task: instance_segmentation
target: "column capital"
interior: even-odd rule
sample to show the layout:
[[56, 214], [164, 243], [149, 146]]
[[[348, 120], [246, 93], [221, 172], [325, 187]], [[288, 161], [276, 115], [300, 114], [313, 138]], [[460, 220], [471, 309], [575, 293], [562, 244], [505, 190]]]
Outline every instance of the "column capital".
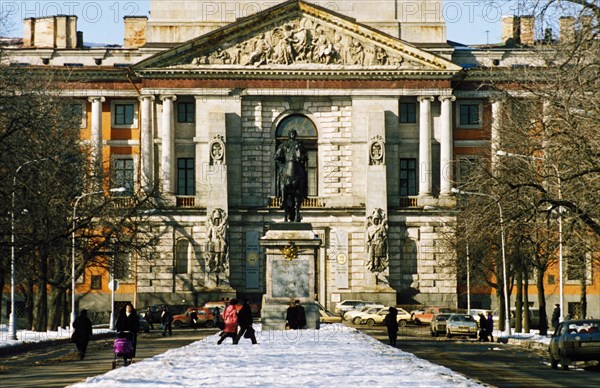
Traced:
[[165, 100], [170, 99], [173, 101], [175, 101], [177, 100], [177, 96], [175, 95], [162, 95], [158, 98], [160, 98], [160, 100], [164, 102]]
[[138, 100], [141, 101], [148, 99], [151, 101], [155, 101], [155, 99], [156, 99], [154, 95], [143, 95], [138, 97]]
[[435, 99], [435, 97], [431, 96], [419, 96], [418, 95], [417, 100], [422, 103], [423, 102], [433, 102]]
[[439, 96], [438, 99], [441, 102], [448, 101], [452, 102], [456, 101], [456, 96], [452, 95], [445, 95], [443, 96]]
[[106, 101], [105, 97], [101, 96], [95, 96], [91, 97], [88, 97], [88, 101], [92, 103], [96, 102], [100, 102], [102, 103]]

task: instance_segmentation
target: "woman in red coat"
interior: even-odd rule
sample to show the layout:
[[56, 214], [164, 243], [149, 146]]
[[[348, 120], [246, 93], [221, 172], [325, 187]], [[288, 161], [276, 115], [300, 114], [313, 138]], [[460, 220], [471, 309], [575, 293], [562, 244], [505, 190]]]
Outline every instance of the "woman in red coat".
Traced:
[[236, 307], [237, 303], [237, 299], [232, 299], [222, 315], [225, 325], [223, 333], [217, 344], [221, 344], [226, 338], [231, 337], [234, 342], [237, 334], [238, 322], [237, 315], [238, 313]]

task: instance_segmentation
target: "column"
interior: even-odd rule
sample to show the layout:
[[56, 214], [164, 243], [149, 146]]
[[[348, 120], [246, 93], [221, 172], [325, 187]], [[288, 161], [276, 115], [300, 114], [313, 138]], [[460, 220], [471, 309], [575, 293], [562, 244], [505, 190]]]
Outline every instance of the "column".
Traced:
[[419, 134], [419, 196], [431, 196], [432, 192], [432, 157], [431, 152], [432, 130], [431, 104], [434, 100], [434, 97], [428, 96], [422, 96], [417, 98], [420, 103]]
[[503, 102], [501, 98], [494, 98], [491, 100], [492, 104], [492, 112], [491, 135], [491, 161], [493, 171], [497, 165], [497, 159], [498, 157], [496, 153], [500, 148], [500, 140], [499, 135], [501, 131], [502, 120]]
[[173, 162], [174, 146], [174, 118], [173, 105], [177, 98], [173, 95], [160, 96], [160, 98], [163, 102], [162, 123], [162, 131], [161, 135], [162, 143], [161, 173], [162, 183], [162, 192], [168, 194], [173, 192], [172, 172], [174, 168]]
[[453, 155], [452, 121], [453, 122], [452, 107], [452, 103], [456, 100], [456, 96], [440, 96], [439, 99], [441, 103], [441, 125], [440, 148], [440, 195], [445, 196], [451, 195], [451, 191], [453, 180], [453, 167], [452, 163]]
[[[92, 105], [91, 134], [91, 162], [93, 167], [94, 175], [100, 177], [102, 176], [102, 105], [105, 101], [105, 97], [89, 97], [88, 100]], [[98, 184], [101, 184], [99, 180]]]
[[152, 114], [153, 101], [155, 100], [155, 96], [143, 96], [138, 99], [141, 101], [141, 164], [141, 184], [143, 189], [147, 192], [152, 191], [154, 183], [153, 180], [153, 164], [154, 146], [153, 137]]

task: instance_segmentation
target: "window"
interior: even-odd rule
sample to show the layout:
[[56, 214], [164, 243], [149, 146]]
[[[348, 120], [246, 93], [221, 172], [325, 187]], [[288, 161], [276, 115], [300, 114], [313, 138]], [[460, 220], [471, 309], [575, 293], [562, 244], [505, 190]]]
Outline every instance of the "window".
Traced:
[[133, 159], [127, 158], [128, 159], [123, 158], [123, 159], [114, 159], [113, 183], [113, 187], [116, 188], [124, 187], [132, 191], [134, 187], [134, 163]]
[[85, 128], [87, 125], [86, 120], [85, 109], [85, 105], [82, 103], [72, 103], [68, 105], [68, 113], [72, 118], [74, 123], [79, 125], [80, 128]]
[[134, 104], [114, 104], [114, 125], [134, 125]]
[[283, 142], [288, 140], [289, 131], [295, 129], [297, 133], [298, 139], [302, 141], [307, 152], [308, 161], [307, 166], [307, 192], [308, 196], [318, 196], [318, 137], [317, 130], [314, 124], [310, 119], [303, 115], [294, 114], [287, 117], [281, 121], [277, 128], [276, 137], [277, 135], [277, 147]]
[[416, 103], [400, 103], [400, 123], [416, 123]]
[[416, 159], [400, 159], [400, 196], [413, 196], [417, 195], [417, 166]]
[[195, 123], [195, 103], [191, 102], [182, 102], [177, 104], [178, 108], [178, 123]]
[[175, 264], [174, 266], [175, 274], [188, 274], [189, 254], [189, 248], [190, 244], [188, 240], [182, 239], [177, 241], [175, 249]]
[[102, 276], [100, 275], [92, 275], [91, 278], [91, 289], [94, 290], [101, 290], [102, 288]]
[[475, 102], [462, 102], [457, 104], [458, 108], [458, 127], [464, 127], [478, 128], [481, 126], [482, 116], [481, 118], [482, 110], [482, 104]]
[[195, 183], [194, 162], [194, 158], [178, 158], [177, 191], [177, 195], [184, 196], [191, 196], [195, 195]]

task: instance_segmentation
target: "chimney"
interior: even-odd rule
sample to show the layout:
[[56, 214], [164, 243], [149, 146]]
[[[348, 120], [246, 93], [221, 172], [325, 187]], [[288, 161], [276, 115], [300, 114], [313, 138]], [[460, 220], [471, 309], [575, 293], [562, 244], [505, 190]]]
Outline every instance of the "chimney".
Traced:
[[55, 18], [55, 30], [54, 34], [55, 42], [55, 48], [62, 49], [67, 48], [67, 33], [68, 35], [67, 27], [68, 17], [65, 15], [56, 15]]
[[569, 43], [574, 41], [575, 35], [575, 28], [574, 30], [575, 22], [575, 17], [565, 16], [567, 17], [560, 17], [559, 21], [560, 27], [560, 43]]
[[51, 16], [52, 17], [44, 17], [38, 18], [34, 20], [34, 39], [32, 45], [38, 48], [55, 48], [55, 26], [56, 22], [55, 17]]
[[35, 22], [35, 18], [28, 18], [24, 20], [23, 43], [23, 47], [30, 47], [34, 45]]
[[84, 43], [83, 32], [81, 31], [76, 31], [76, 48], [80, 49], [84, 47]]
[[528, 46], [533, 46], [535, 43], [535, 31], [534, 29], [535, 25], [534, 21], [534, 17], [530, 15], [520, 16], [520, 44]]
[[73, 49], [78, 48], [77, 39], [77, 16], [73, 15], [69, 16], [68, 15], [67, 24], [67, 48]]
[[144, 46], [146, 43], [146, 36], [148, 17], [144, 16], [125, 16], [124, 19], [125, 32], [124, 35], [124, 48], [138, 48]]
[[518, 41], [519, 37], [519, 17], [515, 16], [502, 16], [502, 42], [506, 44], [507, 43], [514, 43]]

